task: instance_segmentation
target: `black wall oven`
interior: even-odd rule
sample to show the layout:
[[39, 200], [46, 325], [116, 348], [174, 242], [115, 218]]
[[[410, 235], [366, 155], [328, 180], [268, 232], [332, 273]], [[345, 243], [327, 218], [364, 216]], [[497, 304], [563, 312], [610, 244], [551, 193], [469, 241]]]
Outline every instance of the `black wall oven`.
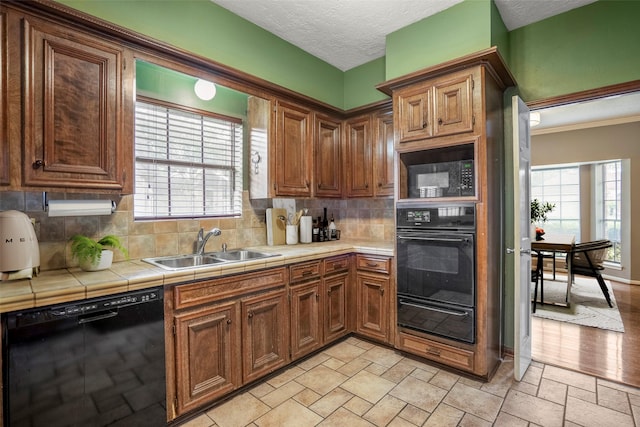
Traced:
[[397, 284], [398, 324], [400, 328], [420, 331], [467, 343], [475, 343], [475, 307], [476, 303], [475, 268], [475, 204], [455, 204], [441, 205], [431, 204], [417, 205], [413, 203], [407, 206], [397, 205]]

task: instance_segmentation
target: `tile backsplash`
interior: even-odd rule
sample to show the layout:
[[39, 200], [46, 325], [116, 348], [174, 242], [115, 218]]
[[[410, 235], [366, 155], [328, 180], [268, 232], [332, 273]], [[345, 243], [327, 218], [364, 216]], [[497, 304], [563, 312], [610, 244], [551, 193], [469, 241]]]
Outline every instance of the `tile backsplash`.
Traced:
[[[222, 230], [222, 234], [209, 240], [206, 250], [219, 250], [223, 242], [228, 244], [228, 249], [266, 244], [265, 210], [271, 206], [271, 200], [250, 200], [246, 190], [243, 195], [243, 217], [215, 219], [188, 219], [153, 221], [136, 221], [133, 217], [133, 195], [113, 198], [117, 204], [116, 212], [111, 215], [95, 216], [49, 217], [43, 209], [43, 194], [39, 192], [0, 192], [0, 211], [9, 210], [23, 211], [36, 221], [36, 234], [39, 240], [42, 271], [76, 266], [76, 262], [71, 258], [69, 238], [79, 233], [98, 238], [110, 233], [120, 237], [131, 259], [189, 253], [193, 252], [198, 231], [202, 226], [206, 231], [216, 226]], [[323, 215], [323, 208], [327, 207], [329, 217], [333, 214], [337, 228], [341, 230], [341, 238], [392, 240], [394, 235], [393, 200], [364, 198], [344, 200], [324, 199], [296, 199], [296, 209], [308, 208], [311, 216], [317, 217]], [[108, 196], [48, 193], [48, 198], [52, 200], [82, 198], [109, 198]], [[114, 253], [114, 261], [123, 260], [123, 254]]]

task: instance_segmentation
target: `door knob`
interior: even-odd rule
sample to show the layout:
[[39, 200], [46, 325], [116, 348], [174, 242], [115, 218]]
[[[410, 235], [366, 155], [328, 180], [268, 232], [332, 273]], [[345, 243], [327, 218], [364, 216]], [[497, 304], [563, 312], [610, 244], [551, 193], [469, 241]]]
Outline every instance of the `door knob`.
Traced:
[[507, 254], [511, 254], [515, 253], [515, 250], [512, 248], [506, 248], [506, 252]]

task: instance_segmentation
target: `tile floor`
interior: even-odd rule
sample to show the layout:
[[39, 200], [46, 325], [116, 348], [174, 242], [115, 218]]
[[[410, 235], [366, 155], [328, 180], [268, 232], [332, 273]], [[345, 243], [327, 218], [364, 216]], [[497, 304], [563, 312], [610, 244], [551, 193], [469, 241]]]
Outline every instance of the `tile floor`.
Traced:
[[513, 380], [513, 365], [511, 361], [504, 362], [491, 382], [485, 383], [459, 376], [414, 359], [408, 358], [388, 348], [351, 337], [295, 365], [278, 375], [258, 384], [247, 391], [185, 423], [180, 427], [229, 427], [338, 426], [342, 427], [379, 426], [515, 426], [640, 426], [640, 389], [626, 386], [568, 370], [534, 362], [520, 383]]

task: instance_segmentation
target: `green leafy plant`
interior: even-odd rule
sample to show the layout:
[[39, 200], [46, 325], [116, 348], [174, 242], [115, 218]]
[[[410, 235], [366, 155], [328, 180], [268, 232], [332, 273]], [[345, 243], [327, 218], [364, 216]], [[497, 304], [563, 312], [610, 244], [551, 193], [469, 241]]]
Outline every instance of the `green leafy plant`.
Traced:
[[77, 234], [72, 237], [71, 252], [73, 257], [81, 264], [85, 263], [94, 264], [100, 260], [103, 250], [109, 248], [116, 249], [123, 253], [128, 259], [128, 251], [122, 244], [119, 238], [114, 235], [106, 235], [97, 241], [86, 236]]
[[548, 202], [544, 203], [537, 199], [533, 199], [530, 206], [531, 214], [531, 224], [544, 224], [547, 220], [547, 214], [555, 208], [555, 204], [553, 204]]

